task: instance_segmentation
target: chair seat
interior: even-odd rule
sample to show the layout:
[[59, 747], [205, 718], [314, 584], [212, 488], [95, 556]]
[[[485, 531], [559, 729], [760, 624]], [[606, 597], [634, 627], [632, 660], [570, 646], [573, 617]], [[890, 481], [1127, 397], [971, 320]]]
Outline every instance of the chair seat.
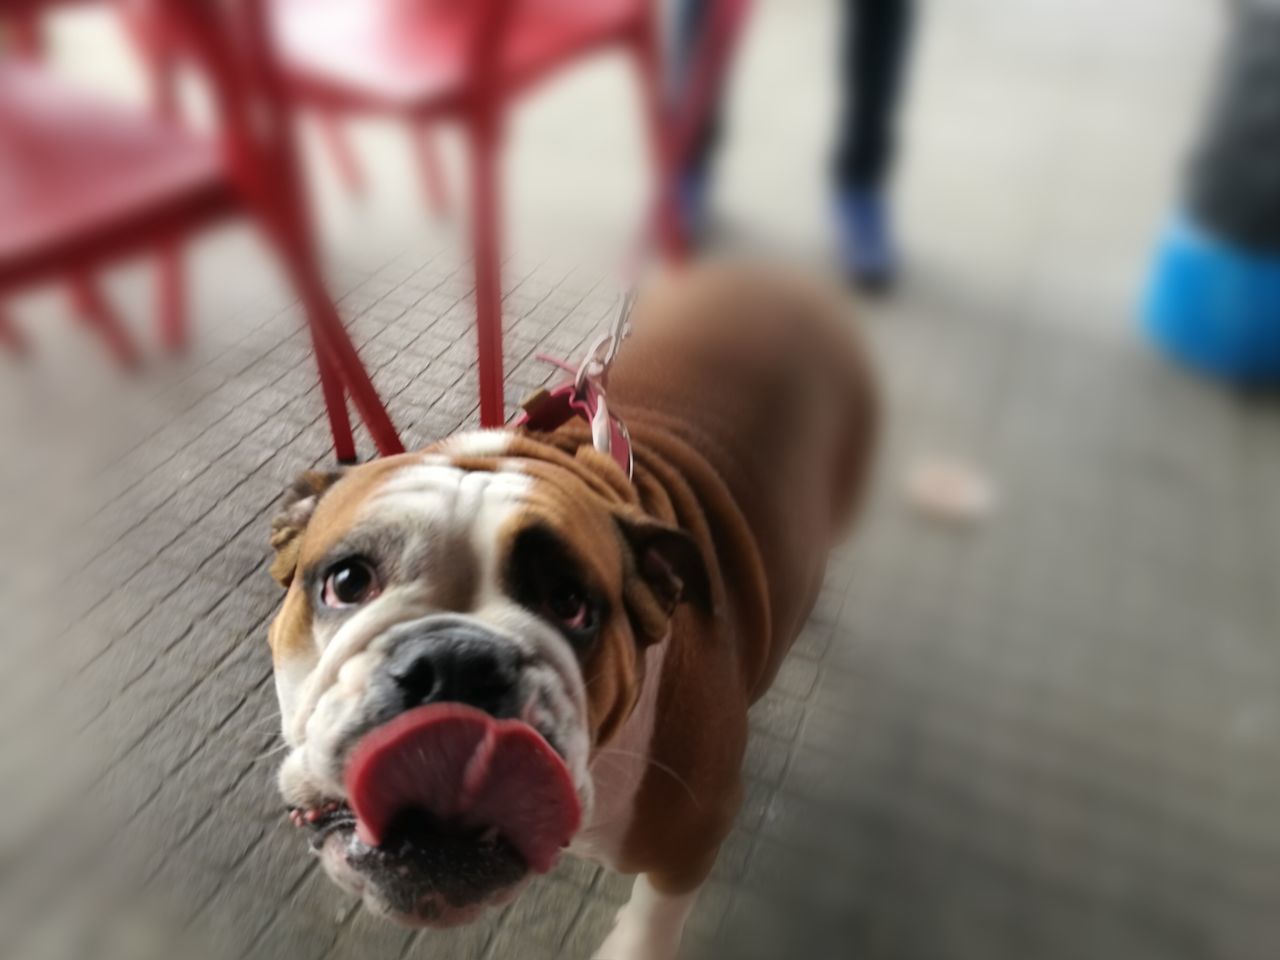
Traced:
[[230, 190], [218, 152], [211, 142], [141, 113], [130, 112], [69, 89], [36, 68], [0, 62], [0, 281], [12, 282], [73, 265], [78, 258], [125, 252], [134, 240], [147, 242], [167, 223], [189, 223], [194, 214], [217, 213], [230, 201]]
[[[449, 109], [466, 91], [475, 0], [274, 0], [274, 34], [288, 81], [299, 93], [338, 107], [415, 112]], [[504, 93], [535, 81], [569, 59], [618, 40], [638, 24], [646, 0], [511, 0], [514, 4], [499, 65]]]

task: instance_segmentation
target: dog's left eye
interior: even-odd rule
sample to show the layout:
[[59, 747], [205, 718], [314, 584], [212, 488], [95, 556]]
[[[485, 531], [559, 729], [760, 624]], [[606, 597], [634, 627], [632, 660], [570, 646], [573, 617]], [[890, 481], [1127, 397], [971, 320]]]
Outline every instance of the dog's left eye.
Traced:
[[547, 613], [569, 630], [575, 632], [587, 632], [595, 626], [595, 614], [593, 606], [585, 590], [573, 581], [567, 581], [553, 587], [548, 591], [544, 604]]
[[379, 594], [381, 589], [376, 572], [370, 563], [358, 556], [337, 562], [326, 574], [322, 592], [322, 601], [326, 606], [336, 608], [352, 607], [372, 600]]

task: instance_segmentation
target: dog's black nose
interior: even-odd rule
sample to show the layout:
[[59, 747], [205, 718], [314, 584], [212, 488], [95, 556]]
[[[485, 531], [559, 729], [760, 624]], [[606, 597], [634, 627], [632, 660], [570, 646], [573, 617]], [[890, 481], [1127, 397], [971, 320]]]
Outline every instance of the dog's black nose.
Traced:
[[456, 625], [401, 640], [388, 658], [384, 671], [393, 695], [399, 700], [398, 709], [405, 710], [430, 703], [455, 702], [475, 707], [500, 718], [514, 716], [518, 710], [518, 685], [520, 673], [520, 653], [511, 643], [463, 625]]

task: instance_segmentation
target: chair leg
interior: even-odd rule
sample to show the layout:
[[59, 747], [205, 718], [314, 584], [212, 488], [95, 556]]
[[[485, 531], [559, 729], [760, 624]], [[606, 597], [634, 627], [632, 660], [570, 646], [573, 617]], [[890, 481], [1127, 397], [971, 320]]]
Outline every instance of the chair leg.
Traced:
[[412, 126], [410, 133], [422, 179], [424, 193], [431, 215], [442, 220], [448, 216], [449, 207], [443, 169], [436, 141], [431, 130], [425, 125]]
[[177, 87], [177, 61], [168, 38], [164, 34], [164, 28], [153, 9], [129, 0], [121, 0], [115, 4], [120, 20], [148, 74], [154, 108], [158, 116], [169, 120], [178, 119]]
[[26, 356], [30, 350], [30, 346], [26, 338], [19, 329], [14, 326], [8, 314], [0, 309], [0, 345], [14, 355], [20, 357]]
[[[117, 7], [127, 33], [148, 73], [153, 105], [157, 116], [168, 121], [178, 120], [177, 62], [152, 11], [136, 3], [120, 2]], [[174, 238], [163, 245], [157, 264], [156, 310], [162, 347], [172, 354], [184, 352], [189, 340], [186, 318], [185, 283], [180, 242]]]
[[140, 365], [140, 356], [123, 323], [102, 295], [97, 285], [89, 275], [81, 273], [72, 277], [71, 290], [74, 303], [83, 321], [101, 336], [116, 362], [123, 370], [135, 370]]
[[480, 416], [481, 426], [487, 428], [501, 427], [505, 422], [500, 263], [499, 185], [497, 171], [497, 136], [492, 124], [477, 121], [470, 129], [470, 156], [472, 180], [472, 220], [479, 372]]
[[189, 334], [186, 313], [185, 280], [181, 243], [175, 239], [165, 243], [161, 251], [157, 266], [157, 310], [159, 321], [161, 343], [166, 350], [174, 354], [184, 352], [189, 342]]
[[321, 111], [319, 115], [319, 128], [327, 149], [332, 157], [340, 179], [350, 194], [357, 196], [363, 195], [365, 191], [365, 181], [349, 141], [340, 125], [339, 118], [330, 111]]

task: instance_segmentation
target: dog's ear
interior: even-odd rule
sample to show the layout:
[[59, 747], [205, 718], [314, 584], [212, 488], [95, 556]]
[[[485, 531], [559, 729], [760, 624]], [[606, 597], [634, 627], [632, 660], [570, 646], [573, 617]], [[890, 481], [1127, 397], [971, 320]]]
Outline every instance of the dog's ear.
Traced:
[[282, 499], [280, 511], [272, 521], [270, 543], [277, 553], [269, 571], [273, 578], [287, 589], [292, 582], [298, 559], [301, 535], [308, 524], [320, 499], [343, 475], [343, 470], [331, 471], [308, 471], [301, 474], [286, 491]]
[[634, 564], [624, 589], [624, 600], [640, 632], [642, 641], [653, 642], [665, 636], [669, 619], [681, 602], [690, 602], [708, 613], [712, 608], [711, 585], [707, 566], [701, 550], [692, 536], [683, 530], [637, 513], [616, 514], [617, 524]]

